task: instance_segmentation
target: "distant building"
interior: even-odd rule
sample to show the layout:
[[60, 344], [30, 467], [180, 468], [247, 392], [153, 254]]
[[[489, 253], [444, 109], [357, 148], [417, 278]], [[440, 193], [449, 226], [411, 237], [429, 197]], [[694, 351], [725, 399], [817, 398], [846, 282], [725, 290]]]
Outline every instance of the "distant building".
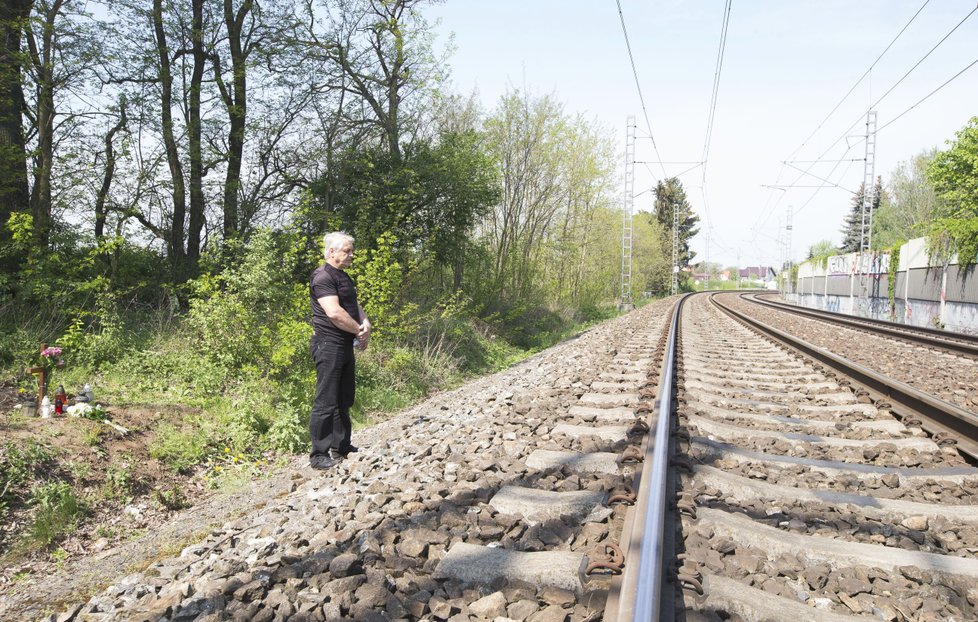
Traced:
[[773, 281], [777, 275], [773, 267], [754, 266], [750, 266], [738, 270], [738, 278], [743, 279], [764, 282]]

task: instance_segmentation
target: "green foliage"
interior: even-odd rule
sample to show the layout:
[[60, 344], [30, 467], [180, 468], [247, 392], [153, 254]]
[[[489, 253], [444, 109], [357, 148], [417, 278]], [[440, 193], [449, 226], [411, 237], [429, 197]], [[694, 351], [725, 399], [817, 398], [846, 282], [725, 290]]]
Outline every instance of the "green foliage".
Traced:
[[890, 303], [891, 315], [891, 320], [895, 312], [896, 286], [897, 274], [899, 270], [900, 255], [902, 246], [905, 242], [901, 241], [894, 244], [889, 251], [890, 255], [890, 261], [888, 275], [888, 298]]
[[393, 255], [394, 235], [390, 232], [385, 232], [378, 237], [375, 247], [362, 253], [347, 271], [357, 284], [358, 300], [363, 307], [375, 328], [374, 336], [381, 339], [385, 337], [396, 339], [403, 338], [415, 330], [417, 319], [417, 305], [403, 300], [400, 292], [405, 270]]
[[978, 217], [978, 117], [972, 117], [962, 130], [956, 133], [956, 140], [948, 141], [949, 149], [937, 153], [931, 161], [927, 169], [927, 177], [942, 205], [941, 211], [945, 217], [966, 219]]
[[828, 240], [823, 240], [810, 246], [807, 255], [807, 259], [815, 263], [823, 268], [827, 266], [828, 258], [839, 254], [841, 252]]
[[159, 489], [153, 491], [153, 496], [159, 505], [168, 510], [175, 511], [192, 507], [181, 487], [177, 485], [167, 488]]
[[187, 472], [203, 458], [208, 445], [208, 440], [196, 422], [179, 426], [168, 424], [163, 424], [156, 430], [156, 436], [149, 446], [149, 454], [177, 472]]
[[190, 323], [200, 339], [205, 358], [232, 376], [244, 377], [253, 375], [265, 378], [278, 378], [287, 374], [305, 355], [304, 339], [310, 334], [308, 324], [304, 321], [308, 312], [308, 285], [296, 282], [295, 276], [303, 249], [296, 236], [259, 230], [243, 249], [232, 249], [231, 254], [241, 254], [241, 260], [228, 266], [220, 273], [207, 272], [191, 284], [197, 295], [191, 302]]
[[931, 223], [930, 231], [927, 240], [927, 249], [930, 259], [946, 266], [956, 254], [958, 263], [962, 265], [970, 265], [978, 262], [978, 217], [970, 218], [940, 218]]
[[19, 443], [6, 442], [0, 448], [0, 520], [5, 518], [7, 510], [12, 503], [25, 500], [26, 495], [24, 486], [42, 470], [51, 466], [54, 459], [54, 453], [49, 447], [32, 439]]
[[46, 546], [61, 536], [74, 530], [77, 526], [78, 522], [87, 512], [87, 507], [75, 494], [70, 484], [62, 482], [56, 482], [36, 486], [31, 493], [31, 502], [34, 507], [33, 519], [29, 529], [30, 537], [39, 545]]
[[134, 479], [131, 463], [127, 458], [117, 462], [113, 462], [107, 467], [106, 476], [103, 488], [103, 494], [106, 498], [119, 500], [123, 502], [129, 502], [133, 496], [136, 483]]

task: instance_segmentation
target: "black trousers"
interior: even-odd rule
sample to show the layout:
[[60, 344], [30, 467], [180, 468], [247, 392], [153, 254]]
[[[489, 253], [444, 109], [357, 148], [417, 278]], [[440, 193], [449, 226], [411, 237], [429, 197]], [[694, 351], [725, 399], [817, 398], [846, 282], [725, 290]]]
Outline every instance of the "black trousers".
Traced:
[[310, 351], [316, 367], [316, 389], [310, 419], [311, 457], [328, 455], [330, 450], [342, 451], [351, 446], [351, 420], [349, 411], [355, 400], [355, 360], [352, 343], [348, 342], [338, 344], [313, 334], [310, 344]]

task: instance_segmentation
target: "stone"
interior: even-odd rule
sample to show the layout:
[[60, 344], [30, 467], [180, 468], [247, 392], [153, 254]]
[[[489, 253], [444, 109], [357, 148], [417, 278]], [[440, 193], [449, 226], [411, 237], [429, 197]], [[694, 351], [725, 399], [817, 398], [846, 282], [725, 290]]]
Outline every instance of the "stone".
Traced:
[[452, 603], [445, 599], [437, 596], [434, 596], [429, 599], [428, 604], [432, 618], [443, 620], [448, 620], [454, 613], [458, 612], [458, 609], [452, 605]]
[[532, 615], [528, 620], [528, 622], [567, 622], [568, 618], [568, 611], [557, 605], [551, 605]]
[[373, 608], [380, 607], [386, 604], [387, 599], [391, 593], [383, 586], [367, 583], [356, 590], [355, 597], [358, 605], [362, 605], [368, 608]]
[[536, 600], [533, 600], [524, 598], [510, 604], [506, 610], [508, 617], [520, 621], [526, 620], [532, 615], [537, 612], [540, 608]]
[[358, 556], [351, 553], [347, 553], [338, 556], [331, 561], [329, 565], [329, 570], [332, 575], [338, 577], [346, 577], [363, 573], [363, 565]]
[[926, 531], [928, 524], [928, 517], [919, 515], [909, 517], [903, 520], [900, 524], [908, 529], [918, 531]]
[[469, 604], [469, 608], [470, 612], [478, 616], [491, 619], [507, 614], [506, 603], [506, 599], [502, 592], [497, 591], [481, 598]]
[[546, 586], [540, 591], [539, 598], [550, 605], [565, 606], [571, 605], [576, 602], [576, 598], [573, 592], [563, 589], [551, 586]]

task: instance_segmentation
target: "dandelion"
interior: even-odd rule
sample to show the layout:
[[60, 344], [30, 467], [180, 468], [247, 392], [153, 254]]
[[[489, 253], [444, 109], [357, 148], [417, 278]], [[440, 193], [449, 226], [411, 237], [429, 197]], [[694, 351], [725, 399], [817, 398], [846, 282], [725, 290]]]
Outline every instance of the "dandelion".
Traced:
[[230, 449], [229, 447], [225, 447], [224, 450], [225, 453], [229, 454], [231, 450]]

